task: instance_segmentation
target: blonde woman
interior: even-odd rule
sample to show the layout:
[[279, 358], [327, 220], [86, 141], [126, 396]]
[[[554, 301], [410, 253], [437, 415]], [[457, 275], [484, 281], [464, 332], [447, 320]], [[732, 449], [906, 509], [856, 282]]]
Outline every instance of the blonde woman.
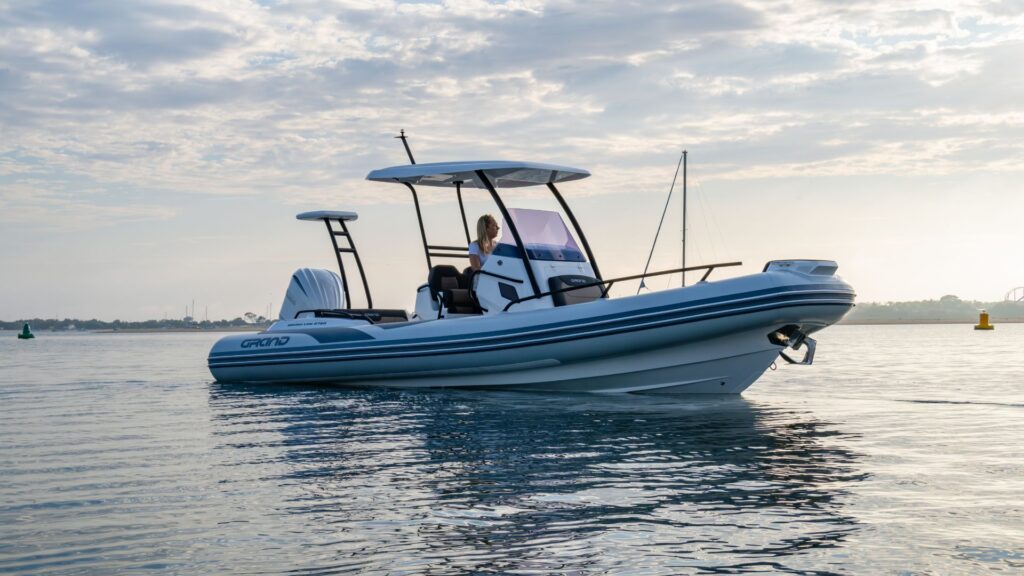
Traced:
[[478, 219], [476, 228], [477, 234], [477, 240], [471, 243], [469, 247], [469, 258], [471, 267], [474, 271], [480, 270], [493, 250], [495, 245], [495, 241], [499, 231], [499, 227], [494, 217], [489, 214], [485, 214]]

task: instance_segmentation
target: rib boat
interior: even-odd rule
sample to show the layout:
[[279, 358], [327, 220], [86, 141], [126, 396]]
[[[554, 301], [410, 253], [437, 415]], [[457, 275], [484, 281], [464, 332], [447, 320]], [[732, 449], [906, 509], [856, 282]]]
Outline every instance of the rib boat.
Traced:
[[[426, 281], [416, 289], [415, 311], [375, 308], [351, 228], [359, 216], [354, 212], [324, 210], [299, 214], [298, 219], [325, 224], [337, 257], [338, 271], [301, 269], [293, 273], [279, 319], [262, 333], [226, 336], [209, 353], [208, 366], [218, 382], [285, 382], [400, 387], [445, 387], [563, 391], [739, 394], [777, 361], [807, 365], [813, 362], [816, 344], [811, 335], [841, 319], [854, 305], [855, 291], [836, 275], [837, 263], [823, 259], [769, 261], [760, 273], [713, 281], [711, 272], [740, 262], [717, 263], [614, 278], [604, 278], [580, 225], [558, 187], [591, 176], [585, 169], [533, 162], [477, 161], [416, 164], [409, 152], [410, 164], [371, 171], [367, 180], [404, 186], [410, 191], [419, 224], [427, 270]], [[464, 269], [437, 261], [467, 260], [470, 235], [462, 195], [465, 188], [486, 189], [501, 215], [503, 234], [480, 270]], [[467, 246], [428, 244], [417, 188], [424, 186], [452, 189], [458, 201]], [[610, 290], [616, 283], [685, 272], [703, 273], [700, 281], [689, 286], [611, 298]], [[545, 187], [555, 197], [561, 212], [510, 207], [504, 197], [522, 187]], [[367, 308], [353, 308], [345, 260], [355, 261]]]

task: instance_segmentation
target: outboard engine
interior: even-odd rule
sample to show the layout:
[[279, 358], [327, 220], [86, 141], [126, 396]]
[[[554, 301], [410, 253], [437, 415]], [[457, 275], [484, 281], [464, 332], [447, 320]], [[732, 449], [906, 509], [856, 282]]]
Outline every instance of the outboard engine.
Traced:
[[293, 273], [278, 317], [282, 320], [289, 320], [297, 318], [303, 312], [311, 312], [317, 310], [337, 310], [345, 308], [344, 286], [342, 278], [335, 272], [323, 269], [302, 268]]

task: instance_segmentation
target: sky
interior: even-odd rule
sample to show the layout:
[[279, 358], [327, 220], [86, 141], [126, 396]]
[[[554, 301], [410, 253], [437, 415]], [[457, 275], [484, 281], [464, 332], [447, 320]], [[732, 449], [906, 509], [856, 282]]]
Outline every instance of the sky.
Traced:
[[[410, 308], [427, 271], [410, 195], [404, 187], [365, 181], [369, 170], [408, 162], [396, 134], [405, 129], [418, 162], [497, 159], [539, 161], [587, 168], [593, 177], [561, 187], [587, 234], [605, 278], [642, 272], [680, 153], [689, 150], [687, 265], [738, 260], [744, 266], [715, 272], [713, 279], [758, 272], [772, 258], [833, 259], [862, 302], [935, 299], [947, 294], [993, 302], [1024, 282], [1024, 0], [859, 2], [855, 0], [732, 2], [523, 1], [401, 2], [367, 0], [82, 2], [0, 0], [0, 319], [59, 317], [134, 320], [181, 317], [193, 302], [200, 319], [276, 313], [294, 268], [337, 266], [323, 227], [293, 218], [300, 211], [323, 209], [358, 211], [360, 218], [352, 227], [378, 307]], [[462, 229], [451, 193], [436, 190], [423, 193], [431, 243], [458, 243]], [[676, 190], [651, 269], [678, 268], [681, 257], [681, 201]], [[504, 197], [511, 206], [546, 207], [537, 191], [517, 190]], [[470, 218], [496, 209], [476, 190], [468, 193]], [[679, 276], [651, 280], [652, 290], [679, 283]]]

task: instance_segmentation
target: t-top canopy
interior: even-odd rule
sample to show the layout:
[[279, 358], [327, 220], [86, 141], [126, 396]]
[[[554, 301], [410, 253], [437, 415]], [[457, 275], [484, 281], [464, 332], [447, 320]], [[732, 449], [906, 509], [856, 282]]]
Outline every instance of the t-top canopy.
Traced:
[[313, 211], [297, 214], [296, 218], [299, 220], [311, 221], [324, 220], [332, 220], [353, 221], [357, 220], [358, 216], [356, 212], [338, 211], [330, 211], [323, 210], [319, 211]]
[[495, 187], [520, 187], [562, 182], [581, 179], [591, 175], [587, 170], [565, 166], [528, 162], [500, 161], [469, 161], [404, 165], [385, 168], [370, 172], [366, 178], [371, 181], [394, 182], [443, 187], [454, 186], [456, 182], [463, 182], [462, 186], [484, 188], [483, 184], [476, 181], [476, 171], [483, 171]]

